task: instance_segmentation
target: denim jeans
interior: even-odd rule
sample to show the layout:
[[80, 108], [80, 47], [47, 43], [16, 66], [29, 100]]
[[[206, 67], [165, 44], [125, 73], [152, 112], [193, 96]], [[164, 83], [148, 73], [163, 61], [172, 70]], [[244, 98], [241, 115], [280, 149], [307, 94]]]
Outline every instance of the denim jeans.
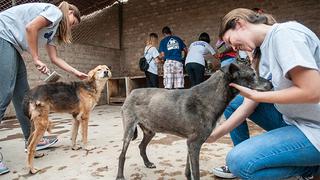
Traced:
[[[260, 103], [249, 118], [251, 120], [267, 131], [267, 132], [249, 139], [249, 132], [247, 122], [244, 122], [236, 128], [230, 133], [233, 142], [235, 146], [228, 154], [226, 159], [228, 167], [233, 174], [242, 179], [269, 179], [281, 179], [296, 176], [304, 176], [319, 175], [320, 169], [320, 153], [311, 143], [301, 131], [295, 126], [287, 125], [284, 121], [280, 112], [279, 113], [273, 104], [265, 103]], [[228, 119], [234, 111], [242, 104], [244, 98], [239, 95], [229, 104], [224, 113]]]
[[0, 39], [0, 78], [1, 76], [0, 85], [0, 123], [3, 118], [6, 110], [11, 100], [12, 100], [15, 109], [16, 115], [22, 129], [25, 140], [29, 139], [30, 131], [30, 120], [24, 115], [22, 106], [22, 102], [25, 94], [29, 89], [29, 85], [27, 79], [27, 73], [25, 64], [19, 52], [15, 48], [12, 44], [1, 38]]
[[205, 68], [206, 67], [198, 63], [187, 63], [186, 68], [186, 70], [188, 74], [190, 82], [190, 86], [192, 87], [199, 84], [204, 81]]
[[152, 72], [145, 71], [146, 79], [147, 83], [147, 87], [154, 87], [159, 88], [159, 82], [158, 75], [156, 74], [150, 73]]

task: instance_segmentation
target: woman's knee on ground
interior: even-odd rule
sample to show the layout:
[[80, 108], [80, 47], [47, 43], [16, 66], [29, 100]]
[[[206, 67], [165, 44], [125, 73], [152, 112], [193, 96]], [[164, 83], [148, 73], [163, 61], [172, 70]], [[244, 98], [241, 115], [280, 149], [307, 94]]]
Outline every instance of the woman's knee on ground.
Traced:
[[249, 152], [241, 148], [237, 148], [237, 146], [231, 150], [228, 154], [226, 160], [227, 165], [229, 169], [235, 176], [246, 179], [250, 179], [250, 177], [255, 171], [253, 165], [255, 163], [251, 163], [254, 161], [250, 158], [252, 157]]

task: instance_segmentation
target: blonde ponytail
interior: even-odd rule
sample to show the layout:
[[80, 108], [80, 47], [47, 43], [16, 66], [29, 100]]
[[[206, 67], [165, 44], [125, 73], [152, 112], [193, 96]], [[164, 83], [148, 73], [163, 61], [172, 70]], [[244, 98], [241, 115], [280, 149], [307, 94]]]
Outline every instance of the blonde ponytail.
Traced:
[[80, 12], [77, 7], [65, 1], [62, 1], [59, 6], [58, 6], [61, 11], [63, 15], [62, 19], [60, 22], [58, 30], [58, 42], [60, 43], [64, 42], [62, 43], [70, 44], [72, 41], [71, 27], [69, 24], [69, 10], [73, 10], [73, 14], [77, 19], [80, 24], [81, 19], [80, 16], [81, 18]]

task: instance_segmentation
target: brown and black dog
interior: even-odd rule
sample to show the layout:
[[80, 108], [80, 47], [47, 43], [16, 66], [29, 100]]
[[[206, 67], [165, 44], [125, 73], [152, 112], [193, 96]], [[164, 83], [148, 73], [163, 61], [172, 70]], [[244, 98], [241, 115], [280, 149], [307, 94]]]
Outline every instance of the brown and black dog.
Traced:
[[85, 81], [72, 82], [68, 83], [62, 82], [51, 83], [38, 86], [30, 90], [25, 96], [23, 105], [26, 116], [29, 117], [32, 123], [31, 134], [28, 143], [28, 148], [27, 166], [31, 174], [33, 174], [39, 171], [33, 167], [33, 162], [36, 146], [46, 131], [51, 132], [52, 123], [48, 118], [49, 112], [66, 112], [72, 114], [74, 118], [72, 124], [72, 149], [75, 150], [79, 149], [80, 147], [76, 145], [76, 141], [79, 125], [81, 125], [82, 131], [82, 138], [83, 148], [87, 150], [93, 149], [89, 147], [87, 138], [88, 134], [88, 122], [90, 113], [97, 103], [108, 78], [111, 77], [111, 70], [105, 65], [99, 65], [88, 73], [88, 77]]

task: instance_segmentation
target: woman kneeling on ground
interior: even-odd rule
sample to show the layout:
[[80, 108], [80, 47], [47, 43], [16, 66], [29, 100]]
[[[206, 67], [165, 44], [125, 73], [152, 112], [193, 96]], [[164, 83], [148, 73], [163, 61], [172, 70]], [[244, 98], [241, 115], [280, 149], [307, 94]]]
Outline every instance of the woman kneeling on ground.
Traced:
[[[231, 137], [235, 146], [228, 154], [226, 160], [227, 166], [223, 168], [214, 168], [212, 173], [228, 178], [238, 177], [242, 179], [283, 179], [296, 176], [307, 177], [318, 176], [320, 172], [320, 89], [320, 42], [316, 34], [298, 22], [291, 22], [271, 24], [267, 15], [257, 13], [248, 9], [239, 8], [231, 11], [222, 19], [219, 36], [235, 50], [242, 50], [251, 52], [260, 47], [261, 56], [258, 68], [259, 75], [265, 78], [270, 79], [274, 87], [274, 91], [260, 92], [234, 84], [229, 84], [240, 91], [240, 95], [236, 96], [226, 109], [224, 113], [227, 119], [223, 124], [215, 129], [213, 133], [214, 141], [231, 131]], [[247, 117], [267, 131], [267, 132], [249, 139], [248, 127], [245, 121]]]

